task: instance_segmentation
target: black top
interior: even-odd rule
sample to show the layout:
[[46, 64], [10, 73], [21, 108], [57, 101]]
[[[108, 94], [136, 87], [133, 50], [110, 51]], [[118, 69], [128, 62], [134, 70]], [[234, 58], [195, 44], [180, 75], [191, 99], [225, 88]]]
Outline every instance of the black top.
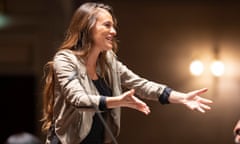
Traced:
[[[82, 144], [102, 144], [104, 139], [104, 135], [105, 129], [103, 124], [98, 114], [95, 114], [93, 118], [93, 122], [92, 127], [89, 134], [87, 136], [81, 143]], [[107, 85], [104, 80], [104, 79], [99, 77], [99, 79], [95, 80], [93, 80], [93, 82], [98, 91], [102, 97], [100, 101], [99, 109], [104, 110], [104, 108], [106, 108], [105, 96], [110, 96], [112, 95], [112, 91], [111, 90]], [[104, 119], [106, 113], [107, 112], [102, 112], [101, 115]]]

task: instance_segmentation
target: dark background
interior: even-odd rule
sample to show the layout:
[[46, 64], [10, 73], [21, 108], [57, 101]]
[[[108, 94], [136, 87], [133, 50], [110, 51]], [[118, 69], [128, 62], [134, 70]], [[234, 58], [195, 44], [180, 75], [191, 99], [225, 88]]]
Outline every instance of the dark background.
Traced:
[[4, 143], [4, 141], [9, 135], [20, 132], [27, 131], [31, 133], [35, 133], [37, 129], [36, 130], [36, 125], [38, 124], [35, 120], [36, 114], [35, 103], [36, 95], [34, 94], [36, 89], [35, 86], [36, 86], [36, 82], [34, 76], [30, 75], [2, 75], [4, 76], [0, 76], [1, 97], [2, 97], [0, 108], [0, 113], [2, 114], [1, 121], [1, 129], [0, 136], [1, 134], [1, 139], [0, 143]]
[[[135, 110], [124, 108], [122, 110], [121, 133], [117, 140], [121, 144], [144, 144], [148, 143], [155, 144], [159, 143], [168, 144], [233, 144], [233, 135], [232, 130], [239, 117], [240, 103], [240, 62], [240, 1], [226, 0], [222, 1], [188, 0], [179, 1], [175, 0], [142, 1], [114, 0], [104, 0], [113, 7], [119, 23], [118, 35], [120, 40], [118, 56], [120, 60], [136, 73], [150, 80], [166, 84], [175, 89], [185, 92], [207, 86], [210, 90], [202, 96], [213, 100], [212, 110], [204, 114], [191, 111], [178, 104], [164, 105], [146, 100], [151, 109], [151, 114], [147, 116]], [[0, 138], [0, 144], [11, 134], [22, 131], [27, 131], [36, 135], [44, 141], [44, 136], [41, 132], [40, 126], [42, 100], [41, 96], [42, 88], [43, 65], [52, 58], [63, 36], [74, 9], [87, 0], [70, 0], [0, 0], [0, 79], [1, 85], [0, 90], [2, 98], [0, 108], [1, 115]], [[216, 56], [225, 63], [225, 72], [223, 76], [218, 78], [213, 77], [209, 70], [209, 65]], [[195, 59], [201, 59], [206, 67], [202, 76], [194, 77], [189, 72], [189, 63]]]

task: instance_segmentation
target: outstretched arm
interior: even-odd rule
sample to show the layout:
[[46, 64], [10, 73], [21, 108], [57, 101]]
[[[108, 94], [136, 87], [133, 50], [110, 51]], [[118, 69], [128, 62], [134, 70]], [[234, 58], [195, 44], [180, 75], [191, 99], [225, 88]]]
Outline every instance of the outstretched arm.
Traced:
[[208, 90], [207, 88], [203, 88], [203, 89], [196, 90], [188, 92], [189, 93], [184, 93], [172, 90], [168, 99], [170, 103], [179, 103], [184, 105], [190, 109], [192, 110], [196, 110], [200, 112], [205, 113], [206, 110], [210, 110], [212, 108], [208, 105], [212, 103], [212, 101], [208, 99], [198, 96], [204, 93]]
[[[210, 110], [212, 108], [208, 105], [212, 103], [212, 101], [208, 99], [200, 97], [199, 95], [200, 95], [208, 90], [205, 88], [197, 90], [196, 90], [186, 93], [184, 93], [172, 90], [169, 95], [168, 100], [171, 103], [177, 103], [185, 105], [188, 108], [192, 110], [196, 110], [200, 112], [205, 113], [206, 110]], [[130, 108], [135, 109], [142, 112], [147, 115], [148, 114], [150, 113], [150, 110], [146, 103], [145, 103], [136, 97], [134, 95], [134, 91], [133, 89], [126, 92], [119, 96], [115, 97], [107, 97], [106, 100], [106, 105], [108, 109], [119, 107], [126, 107]]]

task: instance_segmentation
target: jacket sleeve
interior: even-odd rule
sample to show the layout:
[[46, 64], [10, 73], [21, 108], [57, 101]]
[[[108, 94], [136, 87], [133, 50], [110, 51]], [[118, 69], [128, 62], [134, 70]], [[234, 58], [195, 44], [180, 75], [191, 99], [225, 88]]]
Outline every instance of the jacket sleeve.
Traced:
[[95, 94], [95, 95], [91, 94], [91, 93], [86, 91], [85, 86], [81, 83], [80, 82], [78, 74], [80, 70], [79, 71], [78, 62], [79, 62], [74, 54], [70, 51], [69, 51], [64, 50], [57, 53], [54, 58], [54, 62], [55, 80], [59, 88], [59, 91], [66, 101], [76, 108], [84, 108], [93, 110], [99, 106], [99, 104], [101, 96]]
[[164, 91], [164, 90], [167, 86], [163, 84], [155, 83], [157, 82], [150, 81], [146, 79], [141, 77], [133, 72], [129, 69], [128, 69], [126, 65], [123, 64], [119, 61], [117, 61], [117, 69], [118, 73], [120, 76], [121, 84], [124, 88], [131, 89], [135, 89], [135, 91], [136, 95], [142, 98], [158, 101], [161, 94], [162, 95]]

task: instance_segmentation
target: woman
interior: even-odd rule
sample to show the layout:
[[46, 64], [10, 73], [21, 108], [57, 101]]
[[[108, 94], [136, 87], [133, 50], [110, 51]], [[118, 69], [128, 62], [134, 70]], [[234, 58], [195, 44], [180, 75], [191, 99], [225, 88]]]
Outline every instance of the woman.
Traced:
[[112, 10], [109, 6], [97, 3], [85, 3], [78, 8], [74, 14], [68, 28], [66, 37], [58, 51], [55, 55], [53, 61], [48, 62], [46, 66], [47, 70], [46, 81], [44, 90], [43, 125], [43, 131], [49, 131], [47, 142], [53, 141], [54, 137], [64, 144], [83, 144], [87, 143], [96, 144], [116, 142], [113, 137], [118, 136], [120, 129], [120, 107], [127, 107], [138, 110], [147, 115], [150, 111], [148, 105], [133, 95], [135, 94], [143, 98], [152, 100], [159, 101], [163, 104], [172, 103], [180, 103], [193, 110], [197, 110], [203, 113], [211, 108], [207, 105], [213, 101], [197, 96], [207, 91], [206, 88], [187, 93], [183, 93], [175, 91], [165, 85], [149, 81], [136, 75], [117, 59], [115, 54], [117, 49], [117, 44], [116, 37], [117, 33], [116, 28], [117, 22]]

